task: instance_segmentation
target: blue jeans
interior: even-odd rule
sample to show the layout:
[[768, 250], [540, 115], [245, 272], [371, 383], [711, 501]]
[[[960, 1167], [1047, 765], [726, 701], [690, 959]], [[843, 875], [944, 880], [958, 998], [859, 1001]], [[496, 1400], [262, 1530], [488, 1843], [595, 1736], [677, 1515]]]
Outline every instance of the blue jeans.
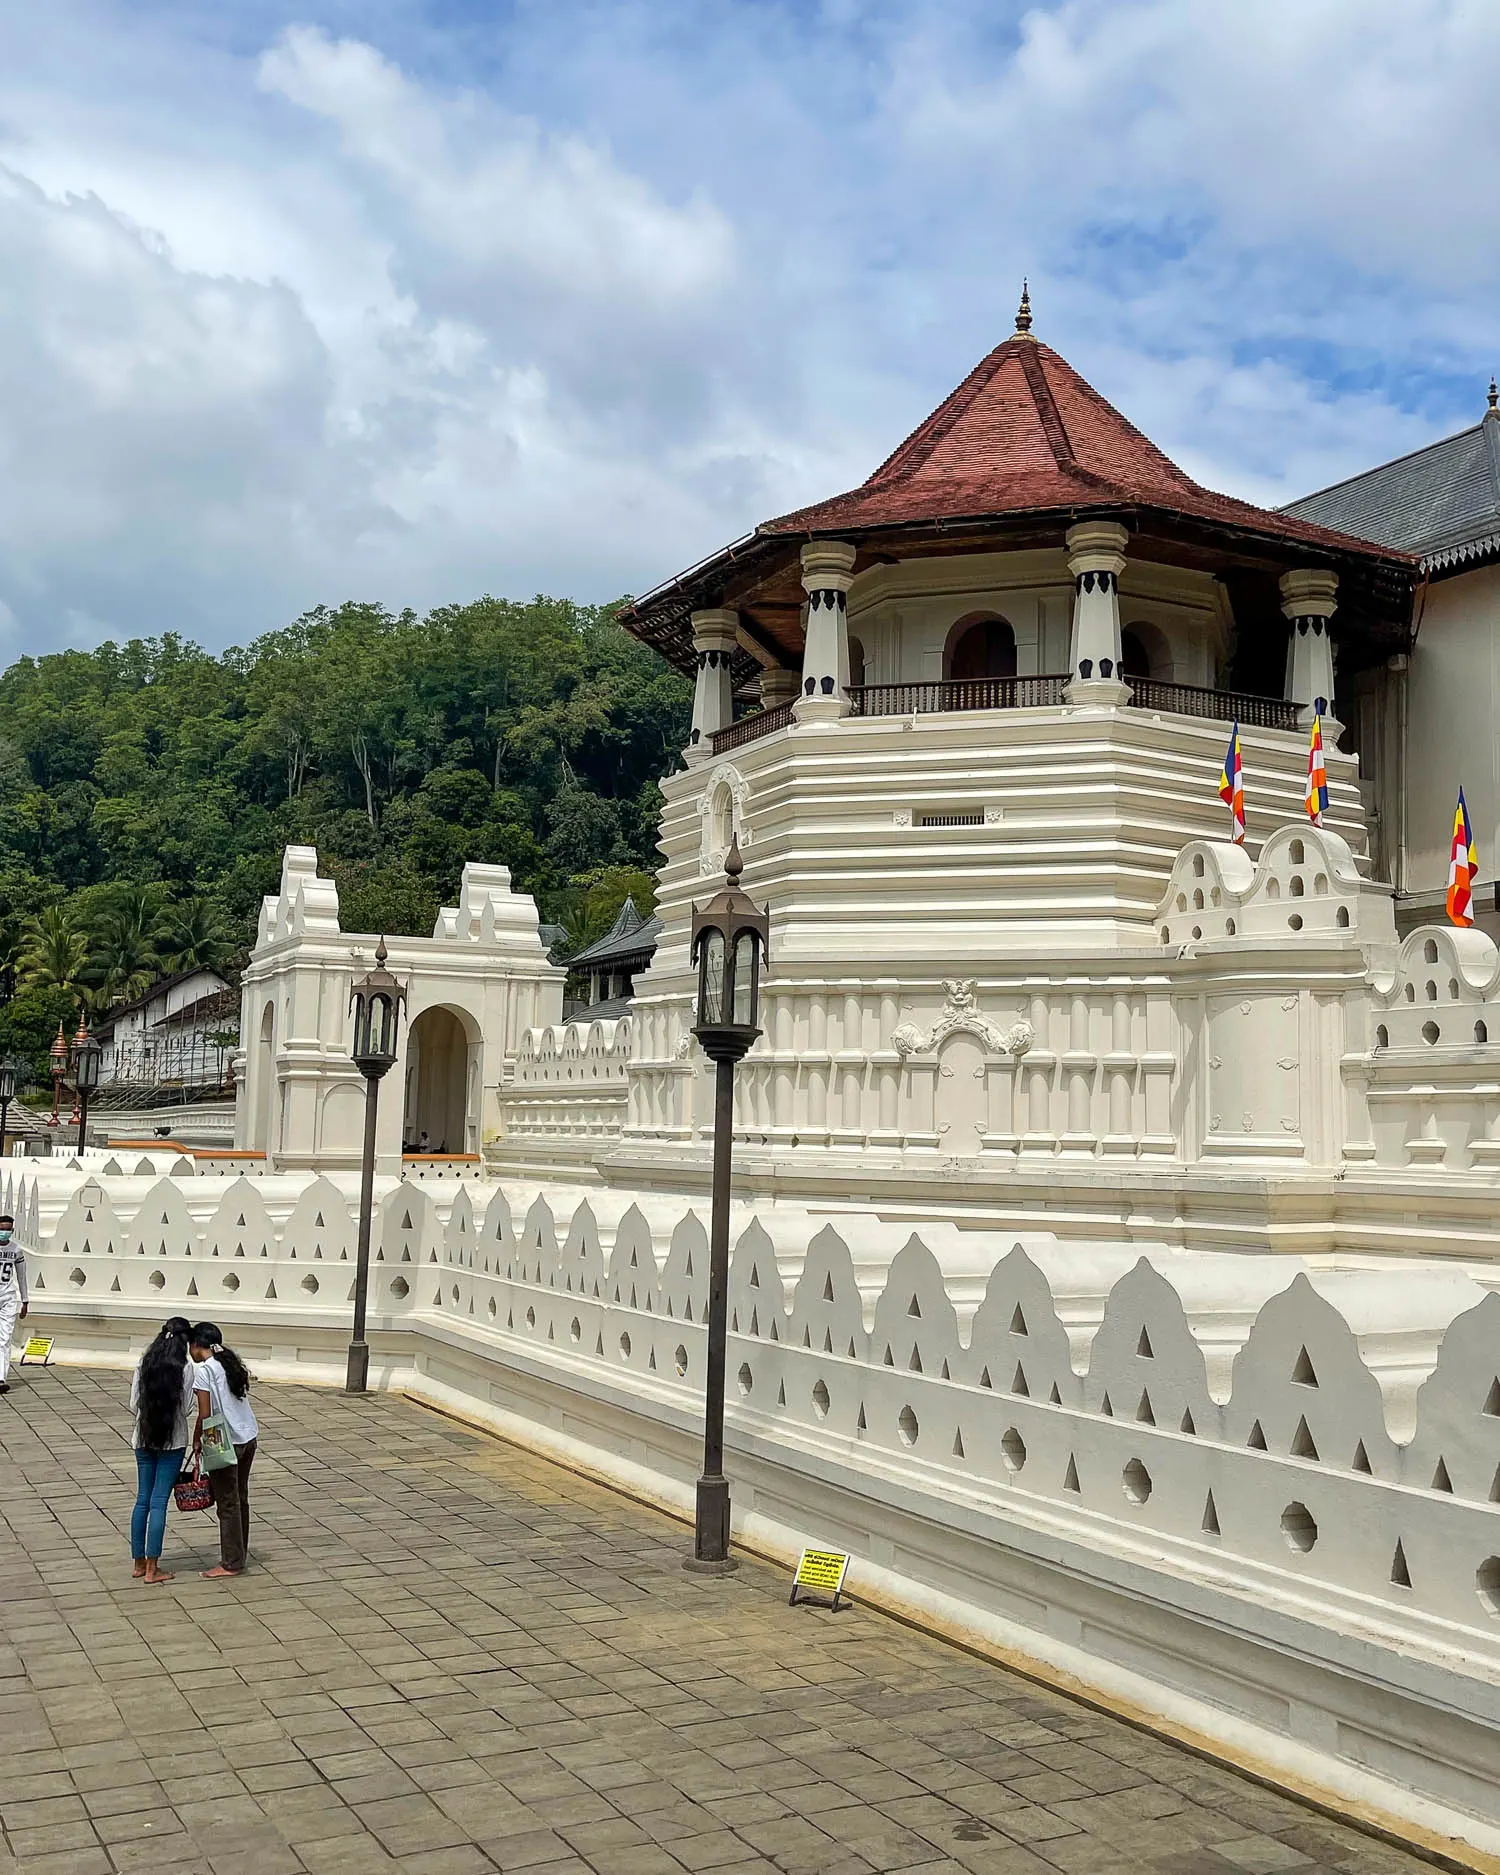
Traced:
[[168, 1501], [180, 1473], [185, 1455], [185, 1448], [156, 1452], [137, 1448], [138, 1492], [131, 1519], [131, 1550], [133, 1558], [159, 1560], [164, 1540]]

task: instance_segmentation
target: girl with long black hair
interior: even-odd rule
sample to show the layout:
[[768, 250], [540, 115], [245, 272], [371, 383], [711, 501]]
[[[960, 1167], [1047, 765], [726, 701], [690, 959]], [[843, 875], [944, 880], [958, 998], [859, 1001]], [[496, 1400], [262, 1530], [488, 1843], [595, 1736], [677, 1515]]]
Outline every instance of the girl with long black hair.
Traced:
[[189, 1420], [195, 1405], [194, 1367], [189, 1356], [190, 1323], [180, 1315], [166, 1321], [137, 1364], [130, 1391], [139, 1487], [130, 1525], [134, 1576], [152, 1584], [170, 1581], [173, 1575], [160, 1569], [168, 1502], [182, 1467], [189, 1435]]
[[194, 1363], [198, 1416], [193, 1436], [195, 1454], [200, 1446], [204, 1419], [219, 1414], [227, 1424], [238, 1463], [208, 1472], [219, 1521], [221, 1556], [219, 1565], [202, 1572], [207, 1579], [221, 1579], [241, 1574], [247, 1560], [250, 1523], [248, 1479], [258, 1445], [258, 1425], [249, 1401], [250, 1374], [240, 1356], [222, 1343], [221, 1329], [211, 1322], [200, 1322], [190, 1330], [190, 1347]]

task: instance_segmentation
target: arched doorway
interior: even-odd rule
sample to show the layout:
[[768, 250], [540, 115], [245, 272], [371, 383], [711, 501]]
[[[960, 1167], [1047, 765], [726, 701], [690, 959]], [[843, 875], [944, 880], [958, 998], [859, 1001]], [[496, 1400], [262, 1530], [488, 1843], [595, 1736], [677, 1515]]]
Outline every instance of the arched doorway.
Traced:
[[470, 1101], [471, 1045], [467, 1023], [456, 1011], [440, 1006], [421, 1011], [408, 1030], [403, 1131], [403, 1150], [464, 1153], [477, 1151], [477, 1104]]
[[849, 656], [849, 688], [854, 689], [862, 688], [866, 683], [866, 658], [863, 643], [857, 636], [851, 635], [848, 640]]
[[945, 676], [953, 682], [1015, 677], [1017, 670], [1016, 634], [1007, 620], [996, 616], [961, 618], [950, 631], [945, 649]]
[[1173, 669], [1171, 648], [1164, 634], [1153, 625], [1143, 622], [1138, 622], [1123, 629], [1121, 635], [1121, 672], [1123, 676], [1165, 681], [1170, 679]]
[[1122, 676], [1149, 678], [1151, 673], [1149, 657], [1138, 633], [1133, 628], [1124, 628], [1121, 635], [1122, 652], [1120, 666]]

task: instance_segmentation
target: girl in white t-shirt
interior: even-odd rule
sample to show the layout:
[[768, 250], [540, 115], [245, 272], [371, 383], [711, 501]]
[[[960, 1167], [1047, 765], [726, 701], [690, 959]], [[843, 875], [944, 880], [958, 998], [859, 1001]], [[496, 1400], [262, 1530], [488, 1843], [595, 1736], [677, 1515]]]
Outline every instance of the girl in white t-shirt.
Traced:
[[240, 1356], [222, 1344], [221, 1330], [212, 1322], [202, 1322], [190, 1329], [191, 1354], [194, 1363], [198, 1416], [193, 1435], [194, 1453], [200, 1450], [202, 1422], [208, 1417], [220, 1414], [227, 1422], [238, 1463], [208, 1473], [219, 1521], [221, 1549], [220, 1564], [201, 1573], [208, 1579], [223, 1579], [241, 1574], [247, 1560], [250, 1523], [248, 1481], [258, 1442], [258, 1425], [249, 1401], [250, 1375]]
[[170, 1581], [173, 1575], [160, 1569], [168, 1503], [183, 1463], [195, 1401], [195, 1370], [188, 1353], [190, 1325], [184, 1317], [169, 1318], [142, 1356], [133, 1374], [129, 1403], [134, 1419], [133, 1440], [138, 1468], [138, 1491], [130, 1525], [134, 1576], [152, 1584]]

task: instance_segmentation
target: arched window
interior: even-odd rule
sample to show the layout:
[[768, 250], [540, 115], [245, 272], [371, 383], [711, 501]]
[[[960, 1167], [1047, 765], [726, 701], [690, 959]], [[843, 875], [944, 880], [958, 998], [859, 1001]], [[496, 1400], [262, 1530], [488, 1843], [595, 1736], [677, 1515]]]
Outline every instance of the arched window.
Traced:
[[848, 640], [849, 658], [849, 688], [860, 688], [866, 684], [866, 654], [861, 640], [851, 634]]
[[955, 681], [1014, 677], [1018, 671], [1015, 634], [1010, 624], [1002, 618], [987, 616], [960, 620], [950, 631], [945, 656], [945, 677]]
[[710, 846], [716, 852], [721, 849], [727, 852], [735, 829], [733, 792], [728, 782], [722, 778], [715, 783], [710, 800]]
[[1150, 658], [1140, 636], [1134, 629], [1127, 628], [1122, 631], [1121, 640], [1122, 646], [1121, 669], [1125, 676], [1147, 678], [1151, 676]]

